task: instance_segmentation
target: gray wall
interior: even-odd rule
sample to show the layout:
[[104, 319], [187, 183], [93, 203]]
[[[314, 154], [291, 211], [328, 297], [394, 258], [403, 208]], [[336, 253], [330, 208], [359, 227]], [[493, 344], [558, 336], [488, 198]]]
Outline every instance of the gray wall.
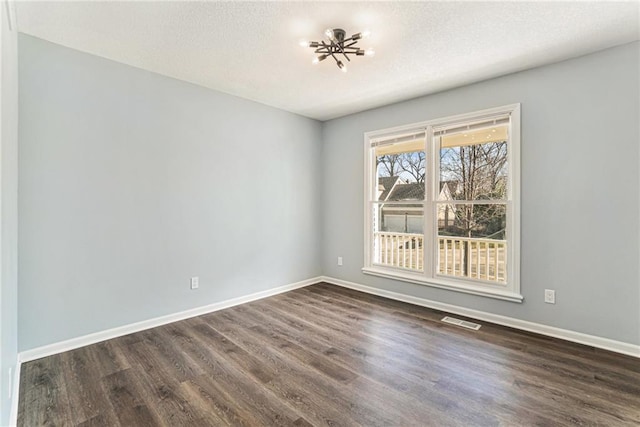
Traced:
[[[19, 205], [19, 349], [24, 350], [95, 332], [232, 298], [320, 275], [320, 177], [321, 123], [303, 117], [86, 54], [20, 34], [19, 43], [20, 98]], [[200, 276], [200, 290], [189, 290], [189, 277]]]
[[0, 122], [1, 137], [0, 152], [1, 193], [0, 250], [0, 379], [0, 425], [8, 425], [12, 400], [16, 400], [17, 396], [9, 397], [10, 369], [15, 372], [18, 347], [18, 178], [18, 36], [16, 31], [9, 28], [5, 4], [0, 4], [0, 31], [2, 45], [0, 62], [2, 78], [0, 82], [1, 105]]
[[[379, 288], [640, 345], [639, 202], [639, 43], [635, 42], [571, 60], [392, 105], [326, 122], [323, 129], [323, 274]], [[361, 273], [363, 260], [363, 132], [493, 107], [512, 103], [522, 103], [521, 231], [521, 289], [526, 301], [522, 304], [502, 301], [365, 275]], [[544, 288], [556, 289], [556, 305], [543, 303]], [[337, 267], [337, 256], [344, 257], [344, 266]]]
[[4, 3], [0, 3], [1, 58], [0, 59], [1, 71], [0, 92], [1, 96], [0, 125], [1, 134], [0, 155], [1, 191], [0, 252], [0, 374], [0, 425], [9, 425], [11, 403], [17, 396], [9, 397], [10, 369], [15, 372], [16, 366], [18, 339], [17, 312], [17, 251], [18, 247], [17, 236], [17, 167], [18, 141], [18, 117], [17, 113], [18, 97], [18, 77], [17, 32], [8, 27], [7, 10]]

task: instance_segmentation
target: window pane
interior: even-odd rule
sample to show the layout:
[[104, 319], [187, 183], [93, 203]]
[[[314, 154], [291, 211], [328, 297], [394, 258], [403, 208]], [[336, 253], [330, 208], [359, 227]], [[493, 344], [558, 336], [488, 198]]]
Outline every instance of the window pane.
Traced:
[[440, 180], [438, 200], [491, 200], [507, 198], [507, 158], [508, 124], [491, 127], [467, 132], [461, 132], [442, 136], [440, 142]]
[[425, 186], [425, 165], [424, 138], [419, 138], [412, 140], [380, 146], [375, 148], [377, 186], [376, 200], [387, 201], [424, 200]]
[[499, 283], [506, 283], [507, 277], [506, 208], [506, 204], [498, 204], [482, 205], [437, 203], [438, 219], [438, 274], [469, 278]]
[[377, 202], [373, 207], [372, 215], [374, 219], [373, 242], [373, 264], [419, 271], [423, 271], [423, 244], [424, 240], [423, 225], [423, 218], [424, 210], [422, 204], [413, 204], [391, 205]]

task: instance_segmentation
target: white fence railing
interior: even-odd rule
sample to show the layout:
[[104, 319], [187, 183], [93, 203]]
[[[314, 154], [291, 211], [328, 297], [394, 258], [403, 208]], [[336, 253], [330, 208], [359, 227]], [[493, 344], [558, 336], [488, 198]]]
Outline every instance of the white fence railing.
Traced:
[[[506, 265], [507, 260], [506, 241], [502, 240], [456, 237], [442, 237], [438, 237], [438, 274], [461, 277], [467, 277], [476, 279], [501, 283], [506, 283]], [[423, 234], [383, 232], [377, 232], [375, 236], [376, 262], [383, 265], [420, 271], [424, 271], [423, 258], [424, 239]]]
[[423, 271], [423, 234], [402, 233], [379, 232], [375, 234], [375, 242], [377, 255], [377, 261], [379, 264], [416, 270]]
[[438, 273], [446, 275], [468, 277], [476, 279], [502, 283], [506, 283], [506, 264], [507, 256], [505, 240], [501, 240], [455, 237], [439, 237], [439, 254]]

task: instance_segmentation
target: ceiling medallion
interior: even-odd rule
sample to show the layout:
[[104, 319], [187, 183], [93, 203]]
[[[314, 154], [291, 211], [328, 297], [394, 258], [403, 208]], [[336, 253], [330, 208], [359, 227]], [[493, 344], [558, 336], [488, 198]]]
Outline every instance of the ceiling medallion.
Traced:
[[350, 61], [349, 55], [362, 56], [373, 56], [376, 52], [370, 48], [366, 50], [362, 49], [357, 46], [358, 40], [365, 38], [369, 36], [369, 32], [365, 31], [355, 34], [348, 38], [345, 38], [346, 32], [342, 29], [337, 28], [335, 29], [328, 29], [324, 32], [329, 41], [322, 40], [318, 42], [314, 41], [309, 42], [305, 41], [300, 42], [300, 46], [315, 48], [314, 53], [319, 55], [313, 59], [312, 63], [317, 64], [330, 56], [336, 61], [337, 67], [346, 73], [347, 67], [341, 60], [343, 56], [347, 61]]

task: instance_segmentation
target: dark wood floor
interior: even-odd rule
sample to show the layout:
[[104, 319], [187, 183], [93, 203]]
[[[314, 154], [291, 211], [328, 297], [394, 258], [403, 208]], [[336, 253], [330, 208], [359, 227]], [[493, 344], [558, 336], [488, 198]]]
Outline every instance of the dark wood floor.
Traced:
[[484, 426], [501, 425], [600, 425], [605, 426], [640, 425], [640, 360], [571, 343], [485, 323], [478, 332], [440, 323], [443, 313], [324, 284], [319, 284], [277, 296], [33, 361], [22, 366], [18, 426], [58, 425], [101, 426], [314, 425]]

